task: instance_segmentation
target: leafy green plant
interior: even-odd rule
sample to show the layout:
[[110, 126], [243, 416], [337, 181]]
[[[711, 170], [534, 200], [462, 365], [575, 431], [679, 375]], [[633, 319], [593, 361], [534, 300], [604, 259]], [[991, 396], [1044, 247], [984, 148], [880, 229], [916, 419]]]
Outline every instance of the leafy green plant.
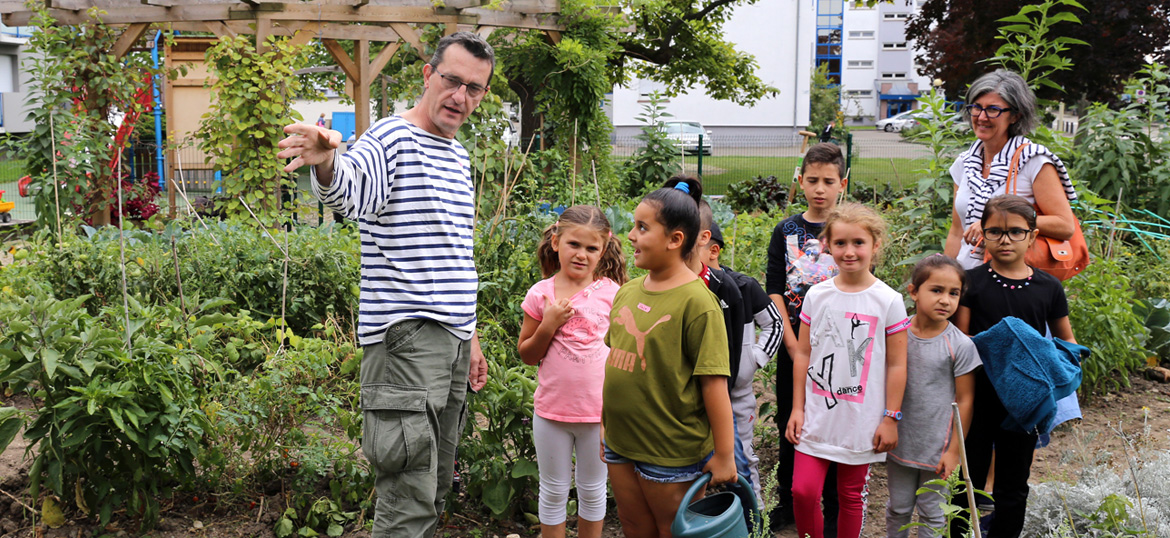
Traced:
[[152, 77], [162, 76], [164, 71], [150, 67], [148, 55], [132, 53], [120, 59], [112, 53], [121, 34], [118, 28], [102, 23], [102, 12], [96, 7], [87, 11], [87, 22], [77, 26], [58, 25], [43, 4], [33, 3], [30, 8], [35, 12], [32, 24], [38, 28], [29, 39], [23, 70], [33, 78], [27, 100], [30, 121], [36, 126], [30, 136], [23, 138], [5, 138], [6, 145], [26, 159], [26, 170], [33, 182], [30, 188], [35, 193], [38, 224], [57, 232], [59, 220], [73, 222], [82, 218], [97, 218], [99, 223], [108, 222], [118, 174], [110, 165], [116, 158], [115, 135], [119, 128], [108, 120], [116, 109], [126, 113], [141, 111], [142, 106], [135, 97], [136, 92], [149, 87]]
[[840, 81], [830, 80], [828, 76], [828, 63], [822, 63], [816, 67], [812, 75], [810, 103], [811, 109], [808, 128], [815, 131], [821, 131], [831, 122], [835, 122], [837, 128], [843, 125], [838, 120], [841, 113], [840, 98]]
[[288, 38], [269, 36], [263, 50], [258, 50], [248, 35], [222, 39], [206, 52], [207, 65], [212, 77], [208, 83], [212, 93], [212, 105], [200, 122], [198, 147], [210, 156], [215, 168], [223, 172], [223, 188], [226, 195], [220, 207], [230, 218], [253, 223], [250, 213], [254, 212], [263, 226], [272, 227], [278, 223], [285, 204], [282, 200], [284, 192], [295, 188], [294, 177], [281, 171], [285, 164], [272, 149], [285, 137], [282, 127], [302, 118], [289, 104], [292, 98], [302, 91], [300, 80], [292, 75], [305, 61], [300, 49], [288, 44]]
[[666, 135], [662, 120], [672, 116], [664, 110], [662, 95], [655, 92], [648, 96], [649, 102], [643, 106], [643, 112], [636, 118], [643, 124], [641, 133], [636, 137], [641, 144], [626, 164], [626, 183], [625, 194], [631, 197], [639, 197], [651, 190], [658, 188], [669, 179], [682, 171], [679, 147]]
[[[932, 87], [930, 92], [917, 100], [924, 117], [918, 120], [919, 131], [913, 138], [930, 146], [930, 156], [925, 162], [925, 167], [915, 171], [919, 176], [915, 191], [910, 195], [902, 198], [895, 204], [907, 219], [897, 232], [914, 232], [907, 250], [913, 254], [897, 263], [911, 265], [923, 257], [942, 250], [951, 223], [954, 183], [949, 171], [954, 160], [970, 142], [973, 136], [962, 131], [951, 120], [954, 110], [937, 88]], [[854, 193], [859, 200], [868, 201], [864, 196]]]
[[[998, 21], [1006, 24], [998, 29], [999, 35], [995, 38], [1004, 42], [997, 50], [995, 56], [985, 61], [1016, 70], [1034, 89], [1043, 86], [1063, 92], [1063, 88], [1050, 78], [1052, 74], [1072, 68], [1073, 62], [1061, 54], [1074, 45], [1089, 46], [1085, 41], [1065, 36], [1051, 36], [1052, 27], [1061, 22], [1081, 23], [1080, 19], [1068, 9], [1075, 8], [1085, 11], [1084, 7], [1074, 0], [1046, 0], [1040, 3], [1023, 5], [1018, 13]], [[1041, 106], [1054, 103], [1041, 101]]]
[[1080, 156], [1076, 161], [1075, 171], [1088, 187], [1101, 196], [1113, 200], [1120, 198], [1129, 207], [1153, 211], [1159, 215], [1170, 215], [1170, 138], [1164, 133], [1164, 127], [1170, 119], [1170, 73], [1164, 65], [1150, 64], [1127, 83], [1123, 99], [1129, 101], [1117, 111], [1102, 103], [1094, 103], [1081, 121], [1077, 149]]
[[1150, 333], [1150, 337], [1146, 344], [1147, 349], [1158, 356], [1162, 360], [1170, 360], [1170, 300], [1164, 299], [1156, 300], [1138, 300], [1135, 305], [1134, 312], [1139, 318], [1144, 320], [1143, 324]]
[[1115, 390], [1123, 386], [1129, 386], [1129, 375], [1145, 367], [1144, 347], [1149, 333], [1136, 313], [1129, 279], [1121, 269], [1117, 261], [1109, 259], [1097, 259], [1079, 275], [1065, 283], [1068, 300], [1070, 321], [1078, 342], [1090, 348], [1093, 353], [1082, 362], [1082, 395], [1104, 390]]
[[[953, 503], [956, 496], [966, 495], [968, 490], [966, 484], [961, 477], [963, 469], [956, 469], [949, 477], [926, 481], [923, 486], [916, 491], [916, 495], [925, 495], [936, 494], [939, 498], [930, 500], [925, 502], [937, 502], [941, 505], [945, 520], [944, 529], [950, 529], [953, 522], [959, 520], [971, 525], [970, 509], [965, 509]], [[912, 522], [901, 528], [904, 530], [920, 526], [920, 532], [926, 535], [930, 527], [924, 523], [918, 522]], [[976, 494], [991, 497], [988, 493], [981, 490], [975, 489]]]
[[[217, 318], [198, 310], [188, 323], [176, 307], [144, 306], [131, 299], [130, 327], [121, 327], [122, 309], [107, 308], [92, 317], [84, 307], [89, 295], [59, 301], [38, 291], [27, 297], [8, 291], [0, 305], [0, 383], [8, 383], [11, 390], [26, 393], [34, 403], [23, 435], [37, 453], [29, 472], [31, 496], [36, 500], [43, 490], [70, 501], [84, 514], [106, 524], [115, 510], [126, 508], [148, 530], [158, 519], [160, 499], [172, 488], [195, 475], [193, 463], [209, 424], [197, 401], [198, 388], [218, 372], [216, 363], [195, 354], [191, 338], [211, 339], [205, 328]], [[129, 350], [123, 338], [130, 339]]]
[[731, 184], [728, 188], [726, 198], [727, 202], [734, 211], [749, 213], [760, 211], [769, 211], [775, 208], [784, 209], [788, 204], [788, 197], [790, 182], [779, 180], [774, 174], [766, 177], [756, 176], [750, 179]]

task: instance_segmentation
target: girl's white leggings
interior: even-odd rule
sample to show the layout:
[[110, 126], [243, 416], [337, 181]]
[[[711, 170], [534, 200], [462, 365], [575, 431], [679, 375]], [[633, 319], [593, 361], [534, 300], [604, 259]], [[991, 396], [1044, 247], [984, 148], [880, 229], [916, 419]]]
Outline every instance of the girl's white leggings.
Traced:
[[576, 477], [579, 518], [590, 521], [601, 521], [605, 518], [606, 500], [607, 466], [600, 458], [600, 423], [569, 423], [550, 420], [533, 415], [533, 433], [539, 471], [539, 519], [543, 525], [558, 525], [566, 521], [566, 506], [573, 476], [573, 455], [576, 450]]

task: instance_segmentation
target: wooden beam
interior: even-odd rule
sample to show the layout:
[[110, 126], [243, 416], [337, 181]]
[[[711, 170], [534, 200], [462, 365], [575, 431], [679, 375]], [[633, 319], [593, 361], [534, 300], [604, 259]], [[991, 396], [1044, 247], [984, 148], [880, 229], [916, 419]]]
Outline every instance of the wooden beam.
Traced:
[[549, 30], [545, 30], [545, 34], [553, 45], [557, 45], [561, 42], [562, 36], [561, 32], [557, 31]]
[[369, 72], [375, 76], [381, 72], [400, 47], [400, 43], [388, 43], [370, 63]]
[[292, 47], [299, 47], [306, 44], [318, 35], [322, 25], [317, 22], [309, 22], [294, 33], [288, 44]]
[[414, 28], [405, 23], [390, 23], [391, 28], [400, 35], [403, 40], [412, 45], [418, 56], [425, 61], [429, 61], [429, 55], [425, 53], [419, 34]]
[[222, 21], [207, 21], [200, 23], [185, 23], [193, 26], [193, 29], [181, 28], [173, 27], [174, 30], [183, 31], [200, 31], [196, 26], [205, 25], [207, 30], [219, 37], [233, 39], [239, 34]]
[[267, 51], [266, 39], [272, 34], [272, 20], [267, 18], [258, 18], [256, 21], [256, 38], [255, 43], [257, 51], [262, 53]]
[[[323, 24], [320, 29], [313, 32], [312, 38], [344, 40], [367, 39], [371, 41], [396, 42], [401, 40], [400, 36], [389, 27], [370, 25], [363, 25], [336, 23]], [[208, 32], [208, 24], [218, 23], [235, 34], [254, 35], [255, 29], [250, 26], [251, 22], [242, 20], [235, 21], [193, 22], [181, 22], [171, 23], [171, 27], [176, 31]], [[301, 29], [306, 30], [308, 25]]]
[[347, 53], [336, 40], [328, 39], [322, 39], [322, 43], [337, 62], [348, 78], [357, 80], [360, 74], [357, 66]]
[[370, 69], [369, 40], [356, 40], [354, 44], [354, 62], [358, 67], [359, 71], [353, 85], [354, 91], [353, 97], [355, 104], [355, 132], [359, 136], [369, 128], [370, 122], [370, 86], [373, 79], [373, 74]]
[[140, 0], [143, 5], [157, 6], [166, 7], [172, 7], [178, 4], [177, 0]]
[[139, 39], [141, 39], [150, 26], [148, 23], [136, 23], [128, 26], [123, 32], [116, 42], [113, 48], [113, 53], [116, 58], [122, 58]]
[[[257, 9], [243, 4], [230, 4], [176, 3], [172, 8], [154, 4], [129, 7], [114, 5], [106, 7], [101, 19], [107, 24], [166, 23], [201, 21], [255, 20], [262, 16], [274, 20], [337, 22], [434, 24], [452, 23], [470, 25], [502, 26], [546, 30], [564, 30], [553, 15], [502, 11], [481, 7], [460, 10], [419, 6], [366, 5], [362, 6], [338, 5], [334, 4], [320, 5], [305, 3], [274, 3], [262, 2]], [[52, 8], [48, 13], [61, 25], [78, 25], [91, 22], [87, 11]], [[28, 10], [0, 9], [8, 13], [2, 16], [4, 24], [11, 26], [27, 26], [35, 14]]]

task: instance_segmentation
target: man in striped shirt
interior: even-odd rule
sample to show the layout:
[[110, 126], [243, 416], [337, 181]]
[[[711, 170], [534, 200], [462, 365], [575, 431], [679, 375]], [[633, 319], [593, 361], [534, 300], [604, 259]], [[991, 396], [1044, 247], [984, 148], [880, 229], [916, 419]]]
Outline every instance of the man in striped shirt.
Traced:
[[303, 123], [284, 127], [290, 136], [279, 143], [281, 158], [295, 157], [285, 171], [312, 165], [313, 191], [326, 206], [359, 224], [362, 262], [360, 302], [357, 334], [364, 351], [361, 369], [361, 401], [364, 414], [363, 451], [375, 470], [377, 495], [373, 536], [432, 537], [452, 482], [455, 448], [464, 423], [467, 387], [477, 390], [485, 384], [487, 367], [475, 333], [477, 276], [473, 258], [474, 199], [468, 154], [454, 136], [487, 91], [494, 66], [494, 51], [481, 37], [465, 31], [443, 38], [430, 62], [423, 67], [424, 92], [417, 105], [404, 113], [376, 122], [343, 156], [337, 151], [342, 133]]

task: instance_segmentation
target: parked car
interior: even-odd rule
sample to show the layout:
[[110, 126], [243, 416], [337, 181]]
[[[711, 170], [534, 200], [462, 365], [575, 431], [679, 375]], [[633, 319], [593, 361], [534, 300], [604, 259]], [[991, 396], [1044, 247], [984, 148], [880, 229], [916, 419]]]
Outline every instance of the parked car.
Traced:
[[[698, 122], [674, 121], [676, 122], [665, 122], [664, 127], [668, 138], [673, 140], [680, 146], [685, 154], [702, 154], [708, 156], [712, 155], [712, 136], [711, 131], [707, 130]], [[702, 135], [702, 147], [700, 148], [700, 135]]]
[[[910, 129], [916, 126], [922, 121], [930, 115], [923, 113], [921, 114], [913, 114], [902, 120], [900, 120], [899, 124], [895, 127], [895, 131], [901, 131]], [[971, 127], [969, 121], [965, 119], [961, 113], [956, 113], [947, 118], [947, 123], [951, 124], [956, 131], [961, 132], [970, 131]]]
[[908, 119], [913, 115], [922, 112], [919, 110], [909, 110], [877, 121], [875, 127], [886, 132], [896, 132], [901, 130], [903, 122]]

